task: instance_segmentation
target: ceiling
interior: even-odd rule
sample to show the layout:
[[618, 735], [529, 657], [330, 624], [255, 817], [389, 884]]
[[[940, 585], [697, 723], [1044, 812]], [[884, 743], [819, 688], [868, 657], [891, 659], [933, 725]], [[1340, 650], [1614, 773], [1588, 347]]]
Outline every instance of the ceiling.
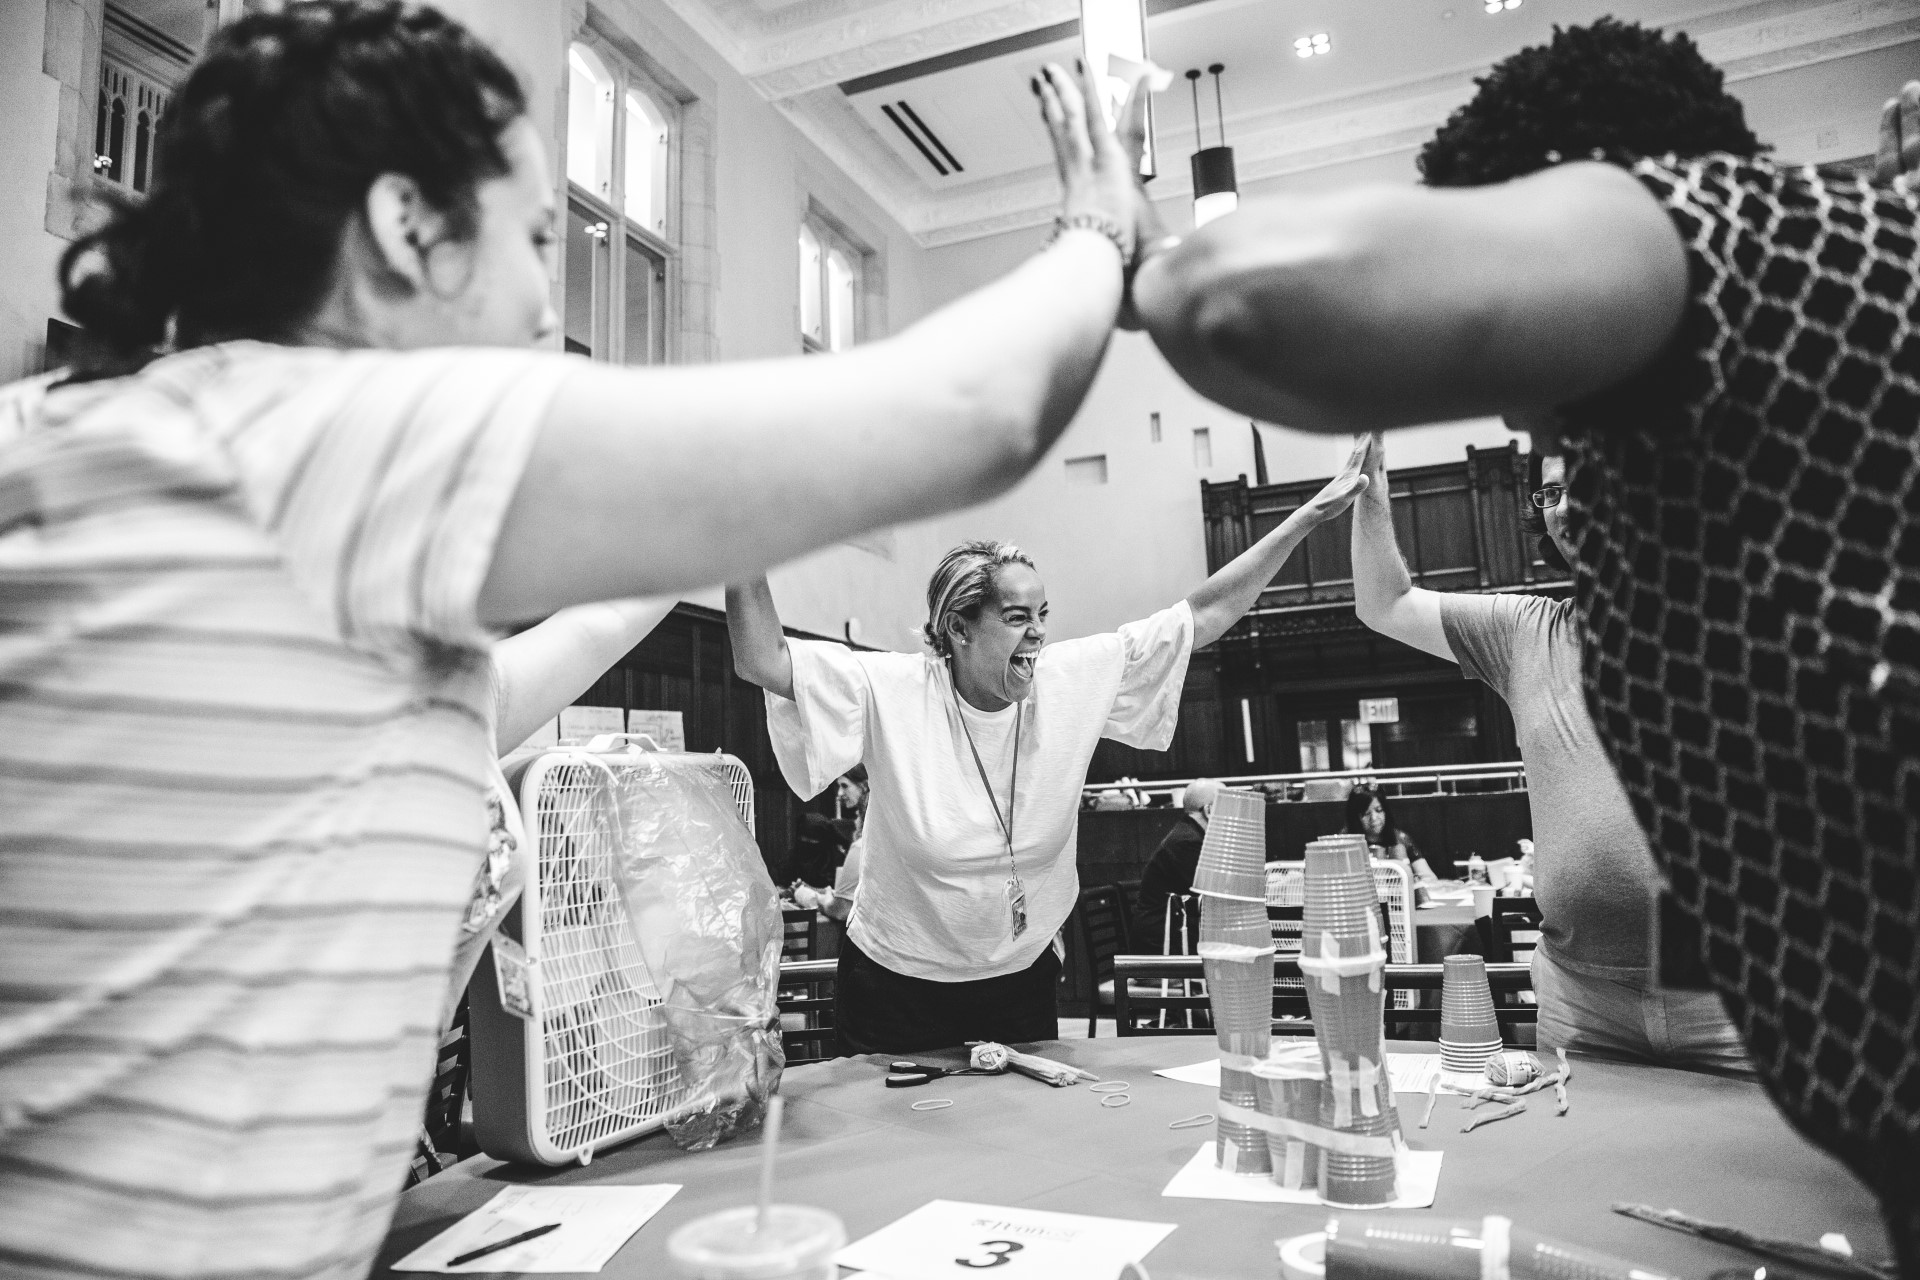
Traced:
[[[1910, 0], [1538, 0], [1489, 17], [1481, 0], [1148, 0], [1150, 56], [1174, 73], [1224, 62], [1224, 115], [1242, 183], [1413, 148], [1472, 94], [1472, 77], [1519, 48], [1549, 39], [1553, 25], [1583, 23], [1607, 14], [1689, 32], [1732, 81], [1920, 39], [1920, 9]], [[664, 0], [925, 245], [947, 244], [1044, 222], [1052, 216], [1058, 182], [1026, 82], [1042, 63], [1076, 57], [1078, 0]], [[1189, 86], [1178, 78], [1156, 101], [1155, 137], [1162, 154], [1156, 196], [1181, 196], [1190, 190], [1185, 157], [1196, 148]], [[1295, 38], [1325, 32], [1332, 53], [1307, 60], [1294, 55]], [[1204, 145], [1216, 139], [1211, 80], [1201, 80]]]
[[187, 49], [197, 53], [202, 47], [208, 18], [209, 0], [108, 0], [109, 6], [132, 16]]

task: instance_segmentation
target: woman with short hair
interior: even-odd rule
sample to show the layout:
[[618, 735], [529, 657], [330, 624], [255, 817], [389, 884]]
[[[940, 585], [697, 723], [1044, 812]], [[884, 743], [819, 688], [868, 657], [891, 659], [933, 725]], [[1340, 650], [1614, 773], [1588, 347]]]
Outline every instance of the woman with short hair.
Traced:
[[1045, 645], [1050, 604], [1032, 558], [1006, 541], [965, 542], [945, 555], [929, 580], [923, 654], [856, 652], [838, 643], [787, 639], [765, 579], [727, 590], [728, 621], [738, 673], [767, 691], [768, 727], [783, 775], [802, 798], [817, 794], [854, 763], [865, 762], [871, 783], [859, 886], [839, 963], [835, 1024], [841, 1053], [910, 1052], [979, 1040], [1026, 1042], [1056, 1038], [1055, 993], [1060, 961], [1052, 942], [1077, 900], [1076, 841], [1080, 794], [1096, 744], [1104, 737], [1149, 750], [1166, 750], [1175, 728], [1189, 654], [1217, 639], [1247, 611], [1306, 534], [1346, 508], [1360, 488], [1364, 441], [1339, 475], [1288, 519], [1181, 602], [1116, 631]]

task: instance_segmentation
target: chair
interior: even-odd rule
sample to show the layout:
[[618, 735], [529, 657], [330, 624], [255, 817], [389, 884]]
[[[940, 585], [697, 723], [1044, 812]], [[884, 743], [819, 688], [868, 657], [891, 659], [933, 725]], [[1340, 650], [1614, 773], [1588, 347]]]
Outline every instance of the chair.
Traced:
[[1528, 963], [1540, 940], [1543, 915], [1535, 899], [1518, 897], [1494, 897], [1491, 914], [1491, 945], [1490, 958], [1501, 962]]
[[1122, 909], [1130, 918], [1137, 909], [1139, 888], [1142, 882], [1138, 879], [1114, 882], [1114, 887], [1120, 892], [1122, 901]]
[[783, 933], [781, 958], [782, 962], [817, 959], [819, 913], [812, 908], [782, 907]]
[[[1167, 1007], [1187, 1009], [1206, 1007], [1205, 996], [1159, 996], [1140, 985], [1150, 980], [1194, 980], [1205, 975], [1199, 957], [1118, 955], [1113, 961], [1117, 1034], [1211, 1034], [1211, 1030], [1143, 1027], [1137, 1024], [1144, 1013]], [[1440, 991], [1444, 982], [1444, 964], [1401, 964], [1389, 963], [1384, 966], [1384, 985], [1389, 992]], [[1497, 995], [1531, 991], [1531, 972], [1526, 964], [1490, 963], [1486, 966], [1491, 990]], [[1384, 1012], [1386, 1028], [1440, 1023], [1440, 1008], [1398, 1008], [1389, 1003]], [[1503, 1037], [1516, 1040], [1515, 1029], [1537, 1021], [1537, 1010], [1532, 1006], [1495, 1003]], [[1276, 978], [1302, 979], [1298, 958], [1275, 958]], [[1311, 1033], [1311, 1024], [1286, 1022], [1275, 1030], [1282, 1033]]]
[[[1163, 956], [1115, 955], [1111, 961], [1116, 1032], [1120, 1036], [1153, 1035], [1213, 1036], [1208, 996], [1193, 993], [1203, 977], [1202, 963], [1198, 956]], [[1142, 1025], [1144, 1020], [1169, 1025]]]
[[777, 1005], [780, 1016], [783, 1047], [789, 1067], [830, 1059], [836, 1056], [836, 1035], [833, 1022], [834, 987], [838, 965], [836, 960], [782, 961], [777, 994]]
[[1081, 891], [1076, 914], [1080, 952], [1087, 972], [1088, 1038], [1095, 1037], [1098, 1017], [1102, 1008], [1111, 1004], [1113, 998], [1112, 963], [1115, 954], [1132, 949], [1125, 897], [1118, 886], [1111, 884], [1086, 888]]
[[469, 1153], [471, 1144], [463, 1141], [463, 1123], [471, 1066], [468, 995], [463, 993], [450, 1024], [441, 1039], [432, 1085], [405, 1184], [411, 1187], [445, 1170]]

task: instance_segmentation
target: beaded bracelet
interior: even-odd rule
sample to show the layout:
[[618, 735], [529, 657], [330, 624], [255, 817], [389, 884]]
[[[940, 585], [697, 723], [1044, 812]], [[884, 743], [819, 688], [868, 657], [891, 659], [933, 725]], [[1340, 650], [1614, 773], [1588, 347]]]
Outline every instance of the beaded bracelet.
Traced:
[[1090, 212], [1056, 216], [1054, 233], [1049, 242], [1054, 242], [1065, 232], [1072, 229], [1084, 229], [1094, 231], [1107, 237], [1115, 246], [1120, 253], [1123, 266], [1130, 266], [1133, 260], [1134, 247], [1131, 234], [1120, 223], [1102, 214]]

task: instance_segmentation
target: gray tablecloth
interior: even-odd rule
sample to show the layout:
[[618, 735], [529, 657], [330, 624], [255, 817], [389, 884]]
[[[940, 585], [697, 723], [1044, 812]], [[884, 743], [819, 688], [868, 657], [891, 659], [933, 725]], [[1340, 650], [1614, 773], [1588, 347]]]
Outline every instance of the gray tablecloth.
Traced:
[[[779, 1199], [832, 1208], [856, 1240], [935, 1197], [1180, 1224], [1145, 1261], [1156, 1280], [1277, 1276], [1274, 1240], [1322, 1228], [1325, 1208], [1163, 1198], [1160, 1190], [1212, 1130], [1169, 1131], [1168, 1121], [1211, 1110], [1211, 1090], [1155, 1077], [1150, 1071], [1214, 1057], [1212, 1041], [1201, 1036], [1059, 1042], [1037, 1050], [1133, 1085], [1133, 1105], [1105, 1110], [1084, 1085], [1058, 1091], [1022, 1077], [958, 1078], [908, 1090], [885, 1090], [883, 1061], [846, 1059], [789, 1072]], [[1812, 1242], [1826, 1231], [1844, 1231], [1862, 1256], [1886, 1257], [1885, 1238], [1870, 1196], [1834, 1163], [1792, 1134], [1753, 1083], [1665, 1069], [1576, 1059], [1570, 1115], [1556, 1118], [1549, 1096], [1518, 1117], [1462, 1135], [1463, 1100], [1443, 1095], [1429, 1130], [1415, 1128], [1425, 1097], [1400, 1095], [1411, 1145], [1446, 1152], [1433, 1214], [1462, 1219], [1497, 1211], [1538, 1232], [1689, 1276], [1748, 1261], [1736, 1251], [1626, 1219], [1608, 1211], [1612, 1201], [1637, 1201]], [[656, 1133], [579, 1167], [555, 1171], [511, 1168], [486, 1159], [471, 1159], [405, 1194], [375, 1274], [513, 1181], [569, 1184], [680, 1183], [684, 1188], [605, 1268], [606, 1277], [671, 1277], [664, 1242], [682, 1222], [754, 1198], [757, 1151], [752, 1141], [685, 1155]], [[950, 1109], [914, 1113], [909, 1104], [938, 1096], [956, 1101]]]

